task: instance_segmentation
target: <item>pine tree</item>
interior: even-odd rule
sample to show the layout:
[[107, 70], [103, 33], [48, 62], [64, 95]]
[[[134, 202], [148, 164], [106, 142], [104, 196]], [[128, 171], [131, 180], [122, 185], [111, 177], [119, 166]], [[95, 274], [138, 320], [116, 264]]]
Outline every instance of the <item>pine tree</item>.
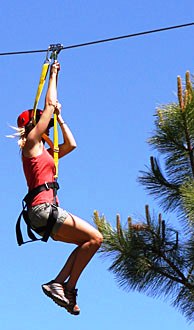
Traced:
[[100, 251], [113, 260], [112, 264], [109, 268], [115, 275], [120, 285], [126, 289], [130, 289], [145, 293], [154, 297], [160, 296], [169, 298], [174, 307], [178, 308], [190, 322], [194, 320], [194, 91], [189, 72], [186, 72], [185, 86], [183, 87], [181, 79], [178, 75], [178, 102], [165, 105], [157, 109], [155, 116], [155, 129], [152, 136], [148, 141], [162, 159], [162, 167], [156, 157], [150, 157], [150, 165], [145, 171], [141, 171], [138, 180], [153, 197], [157, 199], [164, 214], [172, 211], [174, 217], [175, 213], [179, 230], [165, 222], [164, 215], [151, 215], [147, 204], [145, 208], [145, 220], [140, 219], [139, 223], [133, 224], [132, 219], [128, 218], [128, 228], [122, 228], [119, 215], [117, 215], [117, 225], [114, 229], [104, 216], [99, 216], [98, 212], [94, 211], [94, 221], [104, 237], [104, 242]]

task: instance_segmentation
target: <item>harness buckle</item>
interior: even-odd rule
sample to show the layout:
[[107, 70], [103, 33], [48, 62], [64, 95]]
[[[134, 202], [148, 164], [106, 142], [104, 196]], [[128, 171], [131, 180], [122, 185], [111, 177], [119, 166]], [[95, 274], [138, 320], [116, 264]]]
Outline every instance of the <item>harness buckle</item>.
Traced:
[[46, 190], [50, 190], [50, 189], [47, 182], [45, 182], [45, 184]]

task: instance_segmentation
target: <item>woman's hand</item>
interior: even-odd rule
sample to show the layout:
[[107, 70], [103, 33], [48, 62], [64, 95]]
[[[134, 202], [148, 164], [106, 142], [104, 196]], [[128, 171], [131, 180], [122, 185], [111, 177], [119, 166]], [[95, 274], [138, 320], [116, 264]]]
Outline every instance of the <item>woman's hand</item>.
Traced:
[[55, 108], [55, 112], [57, 115], [58, 116], [62, 115], [61, 114], [61, 110], [62, 106], [61, 105], [58, 101], [57, 99]]
[[53, 63], [50, 70], [50, 74], [52, 75], [53, 73], [58, 74], [58, 73], [60, 70], [60, 65], [58, 61], [57, 61]]

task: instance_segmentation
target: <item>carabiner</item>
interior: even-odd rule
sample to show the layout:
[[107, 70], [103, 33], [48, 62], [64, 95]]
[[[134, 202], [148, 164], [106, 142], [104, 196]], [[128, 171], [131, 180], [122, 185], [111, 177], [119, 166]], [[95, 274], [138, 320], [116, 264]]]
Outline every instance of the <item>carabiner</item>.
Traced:
[[49, 62], [50, 64], [51, 60], [49, 57], [50, 49], [50, 45], [47, 50], [46, 56], [45, 63], [48, 63]]
[[48, 49], [49, 49], [50, 53], [51, 51], [50, 60], [57, 61], [57, 57], [59, 53], [64, 47], [63, 45], [58, 43], [59, 44], [51, 44]]
[[48, 47], [46, 55], [46, 58], [45, 62], [49, 62], [50, 64], [51, 60], [56, 61], [57, 61], [57, 57], [59, 53], [64, 47], [62, 44], [58, 43], [59, 44], [52, 44]]

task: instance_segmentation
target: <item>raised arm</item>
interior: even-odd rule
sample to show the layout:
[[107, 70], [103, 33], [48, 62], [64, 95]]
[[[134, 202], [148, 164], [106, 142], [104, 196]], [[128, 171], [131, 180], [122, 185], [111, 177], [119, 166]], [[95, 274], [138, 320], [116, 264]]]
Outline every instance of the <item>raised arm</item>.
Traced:
[[42, 135], [47, 129], [48, 126], [51, 118], [56, 106], [57, 98], [57, 77], [60, 66], [58, 62], [56, 62], [51, 66], [49, 79], [48, 86], [45, 99], [45, 104], [43, 114], [42, 114], [40, 119], [34, 128], [30, 133], [32, 136], [34, 140], [41, 141]]
[[45, 99], [45, 103], [44, 110], [37, 124], [32, 129], [29, 133], [27, 137], [25, 145], [22, 153], [28, 157], [33, 157], [39, 155], [41, 151], [40, 141], [41, 143], [43, 133], [45, 133], [47, 129], [53, 113], [55, 109], [57, 101], [57, 79], [58, 71], [60, 70], [60, 66], [58, 62], [56, 62], [52, 64], [50, 71], [48, 86]]
[[63, 143], [59, 144], [59, 158], [63, 157], [64, 156], [76, 148], [76, 142], [72, 133], [70, 129], [63, 119], [61, 113], [61, 107], [60, 103], [57, 102], [56, 111], [58, 115], [57, 116], [58, 121], [63, 137]]

